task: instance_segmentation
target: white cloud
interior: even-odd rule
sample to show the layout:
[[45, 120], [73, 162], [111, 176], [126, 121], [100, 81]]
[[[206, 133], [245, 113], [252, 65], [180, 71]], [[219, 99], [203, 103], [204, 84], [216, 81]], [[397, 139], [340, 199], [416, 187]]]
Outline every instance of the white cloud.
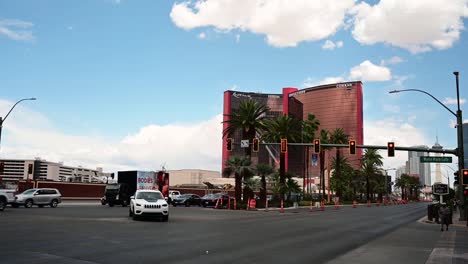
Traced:
[[[39, 113], [18, 106], [4, 124], [2, 139], [2, 156], [10, 158], [24, 158], [30, 159], [38, 157], [52, 161], [61, 161], [69, 165], [80, 165], [91, 168], [98, 167], [103, 167], [105, 171], [113, 171], [123, 169], [160, 169], [160, 165], [166, 163], [167, 169], [182, 169], [187, 168], [215, 170], [221, 171], [222, 115], [218, 115], [209, 120], [193, 124], [149, 125], [141, 128], [137, 133], [129, 135], [119, 140], [111, 140], [103, 136], [67, 135], [55, 129], [48, 119]], [[7, 112], [13, 103], [0, 100], [0, 112]]]
[[[376, 145], [385, 146], [389, 142], [395, 142], [395, 146], [402, 146], [431, 145], [431, 140], [427, 139], [422, 130], [418, 129], [410, 124], [401, 122], [393, 119], [387, 119], [378, 121], [364, 120], [364, 145]], [[384, 159], [384, 168], [397, 168], [405, 164], [408, 158], [408, 155], [406, 151], [395, 151], [395, 157], [387, 157], [387, 154], [385, 150], [379, 150], [380, 154]]]
[[377, 4], [372, 6], [365, 2], [361, 2], [352, 9], [351, 13], [354, 14], [354, 26], [352, 33], [355, 39], [361, 43], [371, 45], [381, 42], [406, 49], [413, 53], [424, 52], [434, 49], [446, 49], [451, 47], [460, 37], [460, 32], [464, 29], [463, 18], [468, 16], [468, 0], [453, 0], [449, 1], [441, 0], [410, 1], [404, 0], [381, 0]]
[[391, 79], [391, 72], [389, 68], [383, 66], [379, 66], [374, 64], [368, 60], [366, 60], [359, 65], [354, 67], [350, 70], [350, 74], [349, 78], [358, 80], [367, 81], [387, 81]]
[[333, 41], [327, 40], [326, 41], [322, 47], [322, 49], [329, 50], [334, 50], [335, 48], [339, 48], [343, 47], [343, 42], [341, 41], [337, 41], [335, 44]]
[[206, 38], [206, 34], [203, 32], [197, 35], [199, 36], [196, 36], [200, 39], [205, 39]]
[[0, 35], [4, 35], [9, 38], [14, 40], [21, 41], [33, 41], [35, 38], [32, 33], [31, 31], [25, 29], [30, 29], [33, 25], [32, 23], [19, 20], [0, 20]]
[[[302, 83], [302, 87], [310, 87], [319, 85], [337, 83], [349, 81], [355, 81], [357, 80], [369, 82], [372, 81], [387, 81], [393, 78], [392, 77], [390, 69], [384, 66], [378, 66], [367, 60], [358, 65], [351, 68], [348, 75], [344, 74], [340, 76], [327, 77], [319, 81], [309, 77]], [[397, 79], [396, 81], [401, 83], [408, 78], [402, 75], [401, 78]]]
[[404, 61], [403, 59], [397, 56], [394, 56], [387, 60], [382, 60], [381, 63], [382, 66], [389, 65], [393, 65], [398, 64]]
[[240, 35], [238, 34], [237, 33], [235, 37], [236, 39], [236, 43], [239, 43], [240, 41]]
[[[450, 105], [457, 105], [457, 99], [455, 98], [447, 97], [443, 102], [443, 104]], [[466, 99], [461, 98], [460, 101], [460, 105], [464, 104], [466, 101]]]
[[239, 86], [238, 85], [234, 85], [232, 86], [231, 86], [230, 90], [235, 91], [239, 89]]
[[68, 26], [67, 29], [69, 30], [73, 30], [73, 27], [72, 26]]
[[248, 31], [253, 33], [266, 35], [266, 40], [270, 45], [278, 47], [293, 47], [303, 41], [315, 41], [327, 38], [332, 35], [344, 25], [344, 19], [347, 12], [354, 4], [354, 0], [335, 0], [321, 1], [297, 0], [292, 4], [283, 0], [272, 0], [268, 1], [258, 0], [202, 0], [193, 2], [187, 1], [174, 4], [170, 14], [172, 20], [178, 27], [188, 30], [200, 27], [212, 27], [225, 32], [233, 30]]

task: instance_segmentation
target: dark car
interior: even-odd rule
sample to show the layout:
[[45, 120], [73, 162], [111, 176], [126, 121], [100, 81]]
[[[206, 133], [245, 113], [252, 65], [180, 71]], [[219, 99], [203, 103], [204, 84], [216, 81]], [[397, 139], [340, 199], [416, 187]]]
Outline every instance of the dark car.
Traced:
[[221, 201], [223, 205], [225, 205], [229, 203], [229, 200], [230, 198], [232, 203], [233, 198], [228, 195], [224, 193], [216, 193], [214, 194], [208, 194], [202, 197], [202, 200], [201, 200], [203, 207], [214, 206], [215, 206], [219, 198], [220, 200], [221, 198], [220, 203]]
[[173, 206], [181, 205], [185, 205], [187, 207], [194, 205], [201, 206], [201, 197], [195, 194], [182, 194], [176, 197], [177, 198], [172, 199], [172, 202]]

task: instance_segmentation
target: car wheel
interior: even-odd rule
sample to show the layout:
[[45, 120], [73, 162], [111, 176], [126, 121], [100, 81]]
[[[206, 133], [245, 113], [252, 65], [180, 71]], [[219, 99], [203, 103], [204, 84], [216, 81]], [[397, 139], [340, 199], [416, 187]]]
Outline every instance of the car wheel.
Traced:
[[122, 207], [127, 207], [128, 206], [128, 202], [126, 199], [122, 201]]
[[133, 213], [130, 207], [129, 209], [129, 217], [133, 217]]
[[30, 198], [29, 200], [26, 200], [25, 205], [24, 203], [25, 208], [31, 208], [33, 206], [33, 202]]
[[109, 202], [109, 207], [113, 207], [114, 206], [114, 202]]
[[137, 220], [138, 219], [137, 215], [133, 214], [132, 218], [133, 220]]
[[41, 204], [42, 205], [38, 205], [39, 208], [43, 208], [45, 206]]
[[104, 205], [106, 205], [106, 202], [103, 200], [101, 200], [101, 204]]
[[54, 199], [54, 201], [53, 199], [50, 205], [52, 208], [56, 208], [58, 204], [58, 201]]
[[163, 222], [167, 222], [169, 219], [169, 215], [165, 215], [167, 216], [163, 216], [162, 219]]
[[206, 208], [207, 207], [206, 204], [202, 204], [204, 205], [202, 206]]
[[175, 203], [173, 203], [173, 206], [176, 207], [178, 205]]
[[19, 205], [17, 204], [12, 204], [12, 207], [15, 208], [19, 208]]
[[5, 199], [4, 198], [0, 198], [0, 211], [3, 211], [6, 207], [7, 204]]
[[185, 206], [187, 207], [190, 207], [190, 202], [185, 202]]

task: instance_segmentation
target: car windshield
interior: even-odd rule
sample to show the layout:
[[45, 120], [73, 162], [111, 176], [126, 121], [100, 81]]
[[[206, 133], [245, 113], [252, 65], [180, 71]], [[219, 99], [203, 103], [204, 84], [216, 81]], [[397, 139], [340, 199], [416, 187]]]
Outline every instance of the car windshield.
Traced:
[[164, 199], [164, 198], [161, 193], [157, 192], [139, 192], [137, 195], [136, 199], [153, 200], [155, 200]]
[[30, 189], [25, 191], [21, 194], [25, 195], [34, 193], [36, 190], [37, 189]]
[[213, 194], [208, 194], [202, 197], [204, 199], [211, 199], [213, 196]]

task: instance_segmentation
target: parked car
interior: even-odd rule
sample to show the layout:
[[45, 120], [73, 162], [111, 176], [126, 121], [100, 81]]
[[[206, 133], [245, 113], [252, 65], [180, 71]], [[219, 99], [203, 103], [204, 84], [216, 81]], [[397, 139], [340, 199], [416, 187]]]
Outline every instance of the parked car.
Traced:
[[165, 199], [160, 191], [154, 190], [137, 190], [134, 196], [130, 196], [130, 201], [129, 216], [135, 219], [140, 216], [158, 216], [162, 218], [162, 221], [168, 221], [169, 217], [169, 207]]
[[220, 199], [221, 199], [223, 205], [225, 205], [229, 203], [229, 199], [231, 199], [231, 203], [234, 199], [235, 198], [231, 197], [225, 193], [216, 193], [214, 194], [208, 194], [202, 197], [202, 201], [201, 202], [203, 206], [203, 207], [214, 206], [215, 206], [219, 198]]
[[61, 202], [61, 196], [60, 192], [56, 189], [50, 188], [40, 188], [36, 189], [29, 189], [20, 194], [15, 195], [15, 199], [11, 206], [18, 207], [23, 204], [26, 208], [30, 208], [34, 205], [39, 205], [37, 206], [42, 207], [45, 205], [49, 205], [54, 208]]
[[167, 199], [168, 203], [171, 204], [173, 199], [177, 198], [177, 197], [182, 194], [178, 191], [169, 191], [169, 197]]
[[179, 195], [176, 199], [175, 197], [172, 202], [173, 206], [181, 205], [185, 205], [187, 207], [194, 205], [201, 206], [201, 197], [195, 194], [181, 194], [183, 195]]

